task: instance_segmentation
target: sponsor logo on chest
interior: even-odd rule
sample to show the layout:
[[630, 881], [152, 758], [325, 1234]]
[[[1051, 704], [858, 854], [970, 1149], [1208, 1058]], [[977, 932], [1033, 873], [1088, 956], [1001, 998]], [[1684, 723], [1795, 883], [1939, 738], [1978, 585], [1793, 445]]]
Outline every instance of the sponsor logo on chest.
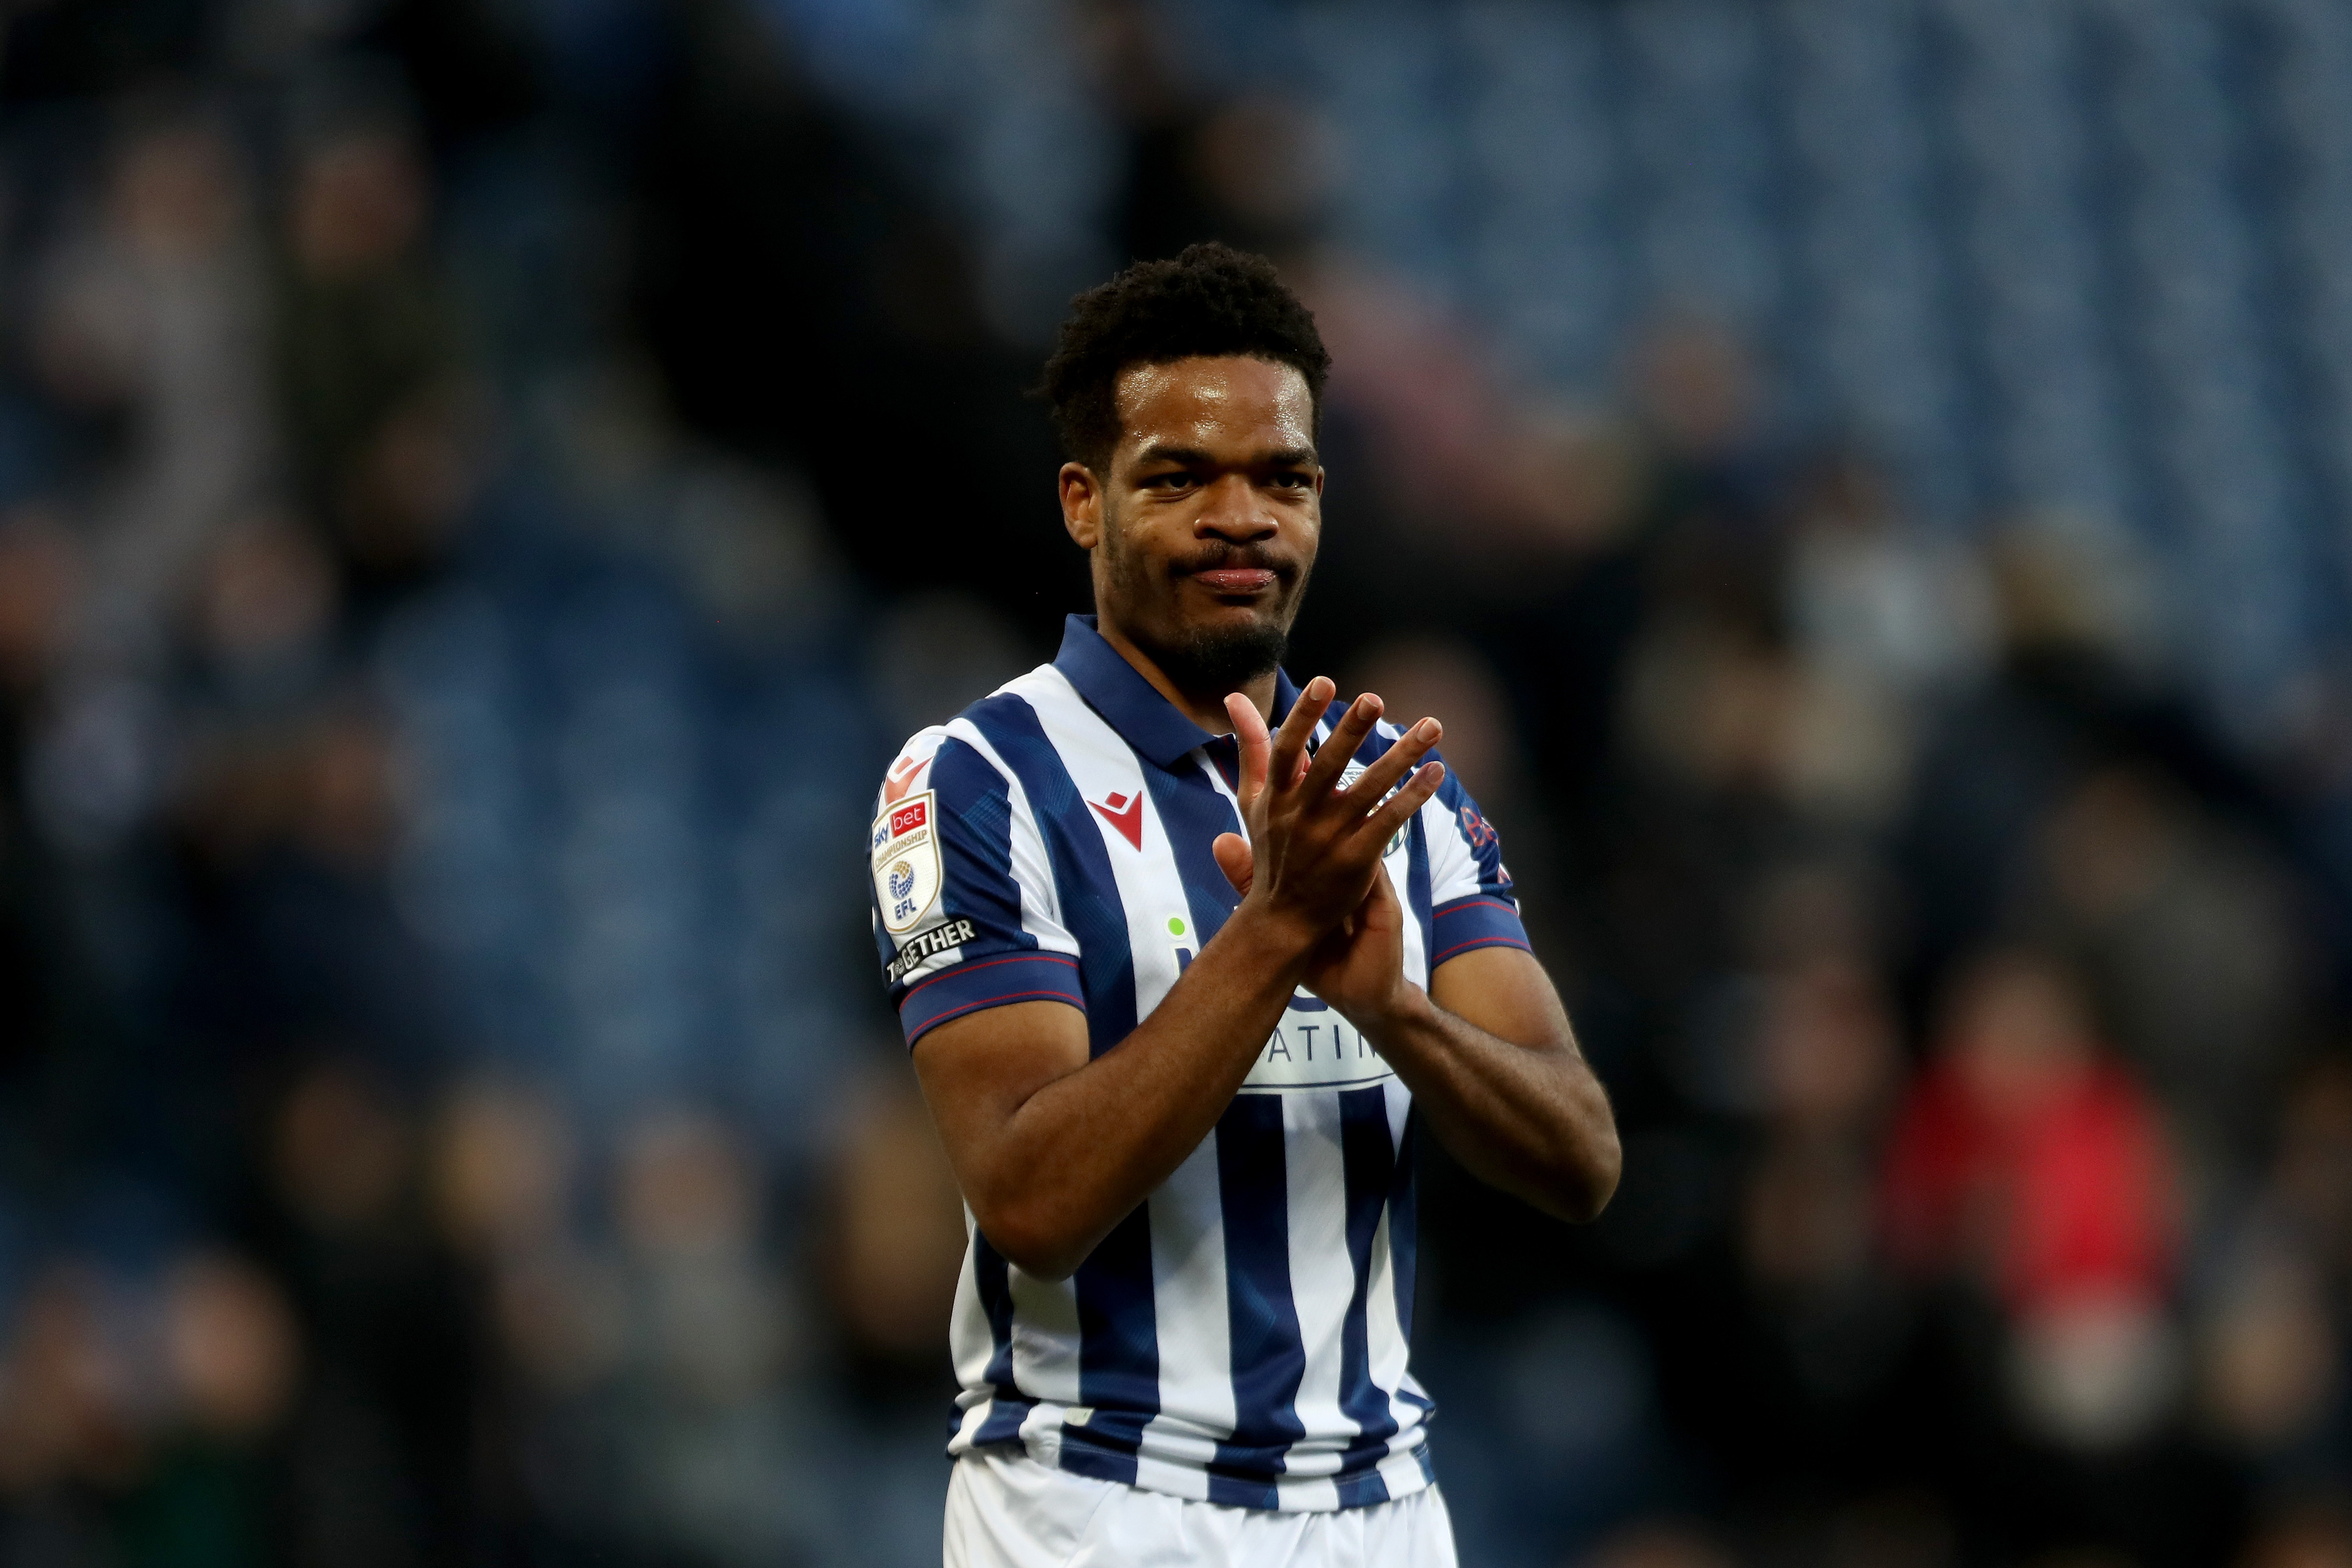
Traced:
[[1393, 1071], [1365, 1037], [1321, 999], [1299, 990], [1295, 995], [1243, 1085], [1241, 1092], [1296, 1092], [1369, 1086], [1394, 1077]]

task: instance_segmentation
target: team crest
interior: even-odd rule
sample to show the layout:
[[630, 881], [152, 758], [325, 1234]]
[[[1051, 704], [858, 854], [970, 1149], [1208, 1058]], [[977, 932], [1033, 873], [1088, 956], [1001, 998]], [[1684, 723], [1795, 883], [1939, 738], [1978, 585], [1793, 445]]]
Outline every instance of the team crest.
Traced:
[[927, 790], [888, 805], [874, 821], [869, 842], [871, 867], [884, 928], [895, 935], [904, 934], [917, 925], [931, 910], [938, 898], [942, 879], [937, 831], [935, 791]]
[[[1344, 768], [1337, 788], [1343, 789], [1351, 787], [1367, 769], [1366, 765], [1359, 761], [1351, 760]], [[1396, 854], [1406, 844], [1411, 819], [1399, 828], [1383, 849], [1382, 859]], [[1383, 803], [1402, 788], [1404, 780], [1401, 780], [1383, 798]]]

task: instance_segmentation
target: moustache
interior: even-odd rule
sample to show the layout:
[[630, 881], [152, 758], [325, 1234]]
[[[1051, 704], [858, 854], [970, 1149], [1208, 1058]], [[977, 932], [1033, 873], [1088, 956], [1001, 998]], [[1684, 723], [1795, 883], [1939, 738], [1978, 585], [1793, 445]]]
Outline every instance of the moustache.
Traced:
[[1268, 571], [1286, 586], [1297, 580], [1301, 565], [1294, 559], [1255, 545], [1212, 544], [1194, 554], [1171, 562], [1169, 568], [1171, 576], [1190, 576], [1211, 570], [1250, 570]]

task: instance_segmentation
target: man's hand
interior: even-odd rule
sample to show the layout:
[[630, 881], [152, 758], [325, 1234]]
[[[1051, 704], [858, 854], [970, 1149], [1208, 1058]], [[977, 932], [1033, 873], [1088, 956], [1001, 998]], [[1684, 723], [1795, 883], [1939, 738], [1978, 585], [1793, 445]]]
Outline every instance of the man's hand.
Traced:
[[[1402, 936], [1406, 916], [1384, 866], [1376, 864], [1366, 896], [1354, 912], [1311, 949], [1299, 984], [1307, 990], [1329, 1004], [1360, 1030], [1371, 1034], [1404, 1004], [1404, 992], [1419, 989], [1404, 979]], [[1220, 863], [1237, 890], [1246, 895], [1253, 885], [1253, 856], [1249, 846], [1235, 834], [1221, 837], [1215, 847]]]
[[[1378, 717], [1378, 699], [1360, 699], [1310, 766], [1305, 745], [1332, 695], [1331, 682], [1317, 680], [1276, 739], [1254, 707], [1236, 698], [1243, 757], [1243, 802], [1260, 868], [1240, 907], [1157, 1006], [1117, 1047], [1092, 1056], [1085, 1014], [1056, 1000], [1010, 1004], [950, 1019], [923, 1036], [914, 1047], [914, 1062], [961, 1188], [983, 1233], [1003, 1256], [1038, 1278], [1061, 1279], [1201, 1145], [1242, 1084], [1306, 974], [1328, 974], [1350, 940], [1379, 940], [1361, 913], [1376, 891], [1395, 905], [1378, 864], [1384, 843], [1433, 790], [1443, 770], [1427, 767], [1384, 805], [1381, 798], [1435, 742], [1436, 726], [1426, 723], [1346, 792], [1335, 789], [1341, 768]], [[1237, 834], [1226, 839], [1246, 860], [1253, 851]], [[1401, 975], [1401, 958], [1390, 956], [1389, 980]]]
[[1221, 866], [1244, 895], [1244, 909], [1299, 937], [1308, 954], [1310, 975], [1348, 990], [1349, 978], [1378, 973], [1373, 953], [1349, 956], [1360, 939], [1396, 942], [1390, 974], [1401, 974], [1402, 913], [1380, 867], [1386, 843], [1434, 793], [1444, 774], [1441, 763], [1416, 768], [1442, 734], [1435, 719], [1422, 719], [1348, 788], [1339, 789], [1339, 777], [1381, 716], [1381, 699], [1368, 694], [1356, 699], [1310, 760], [1306, 746], [1335, 693], [1331, 682], [1319, 676], [1307, 685], [1278, 732], [1271, 735], [1255, 706], [1238, 693], [1226, 700], [1239, 746], [1241, 779], [1238, 798], [1247, 836], [1223, 834], [1212, 846]]
[[[1437, 968], [1426, 991], [1402, 978], [1403, 909], [1378, 858], [1389, 837], [1433, 793], [1440, 769], [1433, 765], [1374, 815], [1370, 840], [1350, 841], [1350, 850], [1371, 849], [1357, 905], [1311, 948], [1299, 982], [1357, 1027], [1402, 1077], [1442, 1142], [1475, 1175], [1559, 1218], [1582, 1221], [1598, 1214], [1617, 1185], [1622, 1157], [1606, 1092], [1583, 1060], [1550, 979], [1530, 954], [1508, 946], [1476, 949]], [[1252, 841], [1227, 833], [1214, 843], [1215, 858], [1249, 905], [1257, 892], [1258, 846], [1272, 841], [1281, 800], [1264, 779], [1298, 778], [1296, 795], [1306, 795], [1314, 770], [1302, 773], [1297, 749], [1274, 748], [1272, 761], [1253, 771], [1252, 754], [1265, 755], [1265, 727], [1253, 707], [1229, 706], [1242, 741], [1244, 815]], [[1370, 786], [1372, 801], [1436, 740], [1437, 726], [1426, 719], [1406, 735], [1418, 743], [1402, 761], [1403, 742], [1365, 774], [1341, 800]], [[1350, 755], [1378, 715], [1378, 698], [1361, 698], [1321, 749], [1316, 765]], [[1258, 810], [1253, 785], [1276, 804]], [[1325, 692], [1312, 706], [1318, 716], [1328, 698]], [[1411, 808], [1390, 814], [1410, 794]], [[1304, 695], [1292, 720], [1309, 706]]]

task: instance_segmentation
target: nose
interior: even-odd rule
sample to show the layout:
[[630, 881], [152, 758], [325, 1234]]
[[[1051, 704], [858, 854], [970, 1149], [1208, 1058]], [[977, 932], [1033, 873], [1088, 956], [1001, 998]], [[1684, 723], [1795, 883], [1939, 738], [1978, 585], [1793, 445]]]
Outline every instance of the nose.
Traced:
[[1225, 474], [1209, 486], [1195, 518], [1196, 537], [1220, 538], [1231, 543], [1245, 543], [1270, 538], [1278, 533], [1278, 521], [1244, 475]]

